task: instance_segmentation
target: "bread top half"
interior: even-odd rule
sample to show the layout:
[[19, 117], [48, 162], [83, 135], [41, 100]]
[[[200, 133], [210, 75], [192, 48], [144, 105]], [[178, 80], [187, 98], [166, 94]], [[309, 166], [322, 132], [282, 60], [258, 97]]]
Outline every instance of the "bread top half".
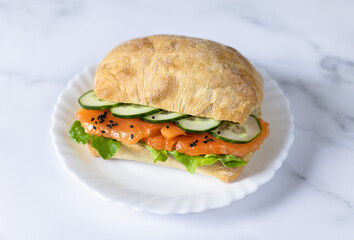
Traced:
[[147, 37], [134, 39], [120, 44], [109, 53], [98, 66], [95, 77], [95, 84], [94, 91], [99, 98], [118, 102], [139, 104], [156, 107], [169, 111], [197, 116], [243, 123], [247, 120], [250, 114], [260, 108], [263, 96], [263, 82], [261, 77], [247, 59], [233, 48], [208, 40], [181, 36], [167, 35], [156, 35]]

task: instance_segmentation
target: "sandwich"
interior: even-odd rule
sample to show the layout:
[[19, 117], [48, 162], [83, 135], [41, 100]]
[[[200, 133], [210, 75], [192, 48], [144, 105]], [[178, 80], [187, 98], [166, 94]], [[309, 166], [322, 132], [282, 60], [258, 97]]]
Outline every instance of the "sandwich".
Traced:
[[246, 58], [233, 48], [208, 40], [182, 36], [166, 35], [155, 35], [147, 37], [134, 39], [123, 43], [114, 48], [102, 61], [97, 68], [94, 80], [94, 89], [84, 93], [78, 100], [82, 108], [76, 113], [77, 119], [69, 130], [70, 137], [78, 143], [87, 145], [92, 155], [106, 159], [125, 159], [187, 170], [190, 173], [199, 173], [215, 177], [224, 182], [233, 182], [247, 165], [255, 151], [259, 149], [269, 134], [269, 124], [261, 118], [261, 105], [263, 97], [263, 79]]

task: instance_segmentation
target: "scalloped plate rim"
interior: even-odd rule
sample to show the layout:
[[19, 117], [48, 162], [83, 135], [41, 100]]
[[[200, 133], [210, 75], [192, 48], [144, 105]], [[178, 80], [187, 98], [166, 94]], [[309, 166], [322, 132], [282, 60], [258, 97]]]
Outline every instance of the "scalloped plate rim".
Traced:
[[[69, 166], [65, 159], [65, 155], [61, 151], [60, 145], [57, 143], [58, 137], [55, 132], [59, 121], [56, 117], [59, 113], [59, 106], [64, 100], [63, 98], [64, 94], [72, 88], [75, 81], [83, 81], [79, 79], [83, 74], [94, 70], [96, 66], [86, 66], [84, 69], [68, 82], [67, 86], [61, 92], [58, 96], [51, 118], [52, 121], [50, 133], [52, 137], [54, 148], [64, 167], [71, 175], [87, 189], [93, 191], [102, 198], [123, 207], [129, 207], [135, 210], [140, 211], [144, 210], [152, 213], [164, 215], [169, 214], [178, 213], [176, 214], [197, 213], [212, 209], [219, 208], [227, 206], [232, 203], [243, 198], [259, 189], [263, 185], [271, 180], [284, 161], [288, 157], [288, 152], [294, 140], [294, 121], [290, 109], [290, 104], [284, 93], [275, 80], [270, 77], [264, 69], [257, 68], [257, 70], [262, 76], [262, 77], [272, 81], [283, 99], [286, 109], [288, 113], [290, 129], [288, 131], [286, 141], [284, 144], [283, 149], [279, 149], [279, 151], [275, 161], [262, 171], [265, 176], [256, 182], [253, 188], [243, 189], [242, 194], [227, 200], [212, 205], [204, 205], [204, 207], [193, 209], [159, 209], [146, 207], [137, 206], [133, 203], [124, 201], [119, 201], [109, 196], [92, 186], [77, 171]], [[232, 190], [232, 183], [230, 187]]]

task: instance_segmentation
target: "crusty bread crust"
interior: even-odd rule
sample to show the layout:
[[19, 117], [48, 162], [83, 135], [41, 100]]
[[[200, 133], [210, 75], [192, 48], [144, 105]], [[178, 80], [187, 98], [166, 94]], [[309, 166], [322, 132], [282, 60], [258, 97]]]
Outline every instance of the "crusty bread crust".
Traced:
[[261, 77], [247, 59], [242, 56], [239, 52], [232, 48], [209, 40], [179, 36], [167, 35], [156, 35], [153, 36], [130, 40], [114, 48], [103, 60], [99, 65], [95, 77], [95, 86], [94, 91], [99, 98], [119, 102], [139, 104], [157, 107], [170, 111], [198, 116], [244, 123], [252, 112], [261, 106], [263, 95], [263, 82]]
[[[120, 159], [133, 160], [150, 164], [154, 164], [153, 159], [149, 150], [141, 143], [132, 144], [128, 144], [120, 143], [120, 147], [116, 154], [111, 158], [116, 159]], [[196, 172], [202, 174], [212, 176], [217, 178], [224, 182], [229, 183], [234, 181], [244, 169], [246, 165], [241, 167], [233, 168], [226, 168], [219, 161], [211, 165], [207, 165], [203, 166], [197, 168]], [[166, 161], [166, 162], [157, 161], [156, 164], [168, 167], [183, 169], [185, 170], [185, 167], [179, 162], [172, 157], [170, 155]], [[99, 157], [97, 150], [92, 147], [89, 140], [87, 145], [92, 155], [96, 157]], [[253, 154], [252, 152], [242, 157], [242, 159], [248, 162]]]

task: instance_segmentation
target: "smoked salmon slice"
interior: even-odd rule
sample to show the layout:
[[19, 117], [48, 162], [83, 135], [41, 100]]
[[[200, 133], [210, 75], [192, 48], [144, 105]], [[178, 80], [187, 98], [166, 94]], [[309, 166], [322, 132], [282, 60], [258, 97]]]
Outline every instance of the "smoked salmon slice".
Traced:
[[144, 122], [140, 118], [130, 119], [125, 119], [114, 117], [109, 110], [92, 110], [80, 109], [77, 113], [77, 117], [87, 133], [92, 135], [115, 139], [123, 143], [132, 144], [142, 141], [149, 146], [157, 150], [161, 150], [165, 149], [169, 151], [176, 150], [187, 155], [192, 156], [210, 154], [229, 154], [239, 156], [243, 156], [249, 153], [258, 150], [260, 146], [269, 135], [269, 124], [258, 117], [262, 130], [261, 134], [249, 143], [242, 144], [228, 143], [215, 138], [208, 133], [186, 133], [174, 123], [167, 123], [155, 124]]
[[152, 124], [145, 122], [138, 118], [134, 119], [124, 119], [115, 117], [107, 110], [92, 110], [80, 109], [76, 114], [78, 119], [81, 123], [82, 127], [84, 127], [87, 133], [92, 135], [115, 139], [121, 142], [129, 144], [133, 144], [139, 142], [143, 138], [150, 136], [160, 135], [160, 131], [164, 124]]
[[[260, 146], [263, 142], [268, 136], [269, 132], [269, 124], [259, 118], [262, 130], [261, 134], [249, 143], [239, 144], [225, 142], [216, 138], [215, 138], [208, 133], [188, 134], [185, 136], [180, 138], [175, 148], [178, 151], [191, 156], [210, 154], [229, 154], [239, 156], [243, 156], [250, 152], [253, 152], [259, 149]], [[192, 143], [193, 147], [190, 147]]]
[[171, 124], [166, 124], [161, 130], [161, 134], [167, 139], [171, 139], [175, 137], [183, 135], [183, 136], [186, 135], [186, 132], [184, 131], [175, 124], [173, 123]]

